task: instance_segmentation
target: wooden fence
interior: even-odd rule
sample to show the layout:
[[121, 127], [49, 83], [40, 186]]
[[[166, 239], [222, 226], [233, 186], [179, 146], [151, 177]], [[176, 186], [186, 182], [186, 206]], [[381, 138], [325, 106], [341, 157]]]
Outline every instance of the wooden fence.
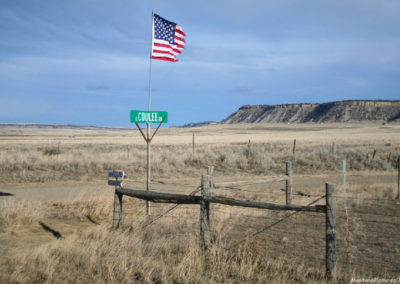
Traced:
[[[213, 169], [210, 167], [207, 175], [202, 175], [200, 188], [188, 195], [139, 190], [124, 188], [120, 186], [116, 186], [115, 191], [114, 205], [113, 224], [114, 228], [118, 228], [121, 222], [122, 216], [122, 201], [124, 195], [140, 199], [157, 203], [192, 204], [200, 204], [200, 239], [202, 247], [206, 252], [211, 243], [210, 229], [210, 225], [212, 213], [212, 204], [214, 203], [226, 205], [272, 210], [296, 211], [324, 213], [326, 216], [326, 274], [327, 278], [331, 279], [335, 269], [337, 256], [336, 247], [336, 192], [335, 185], [331, 184], [326, 184], [326, 195], [321, 198], [325, 197], [326, 201], [326, 205], [303, 206], [291, 204], [291, 166], [289, 162], [286, 165], [286, 176], [250, 181], [228, 182], [213, 183]], [[214, 189], [236, 185], [248, 185], [278, 181], [282, 181], [286, 180], [286, 204], [284, 205], [253, 201], [243, 200], [214, 195]], [[201, 195], [193, 195], [200, 190]]]

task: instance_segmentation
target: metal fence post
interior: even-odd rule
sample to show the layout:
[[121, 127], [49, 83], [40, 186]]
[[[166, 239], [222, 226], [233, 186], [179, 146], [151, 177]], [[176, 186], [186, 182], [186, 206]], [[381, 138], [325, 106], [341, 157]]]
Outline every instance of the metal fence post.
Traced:
[[336, 248], [336, 190], [335, 185], [326, 183], [326, 276], [328, 279], [332, 279], [335, 271], [337, 257]]
[[[213, 177], [214, 173], [214, 166], [208, 166], [207, 173], [207, 174], [209, 177], [209, 195], [212, 196], [213, 196], [214, 185], [214, 181]], [[209, 205], [210, 217], [212, 220], [213, 212], [213, 204], [211, 203]]]
[[343, 178], [343, 184], [344, 200], [344, 205], [346, 211], [347, 209], [347, 200], [346, 183], [346, 160], [343, 160], [342, 162]]

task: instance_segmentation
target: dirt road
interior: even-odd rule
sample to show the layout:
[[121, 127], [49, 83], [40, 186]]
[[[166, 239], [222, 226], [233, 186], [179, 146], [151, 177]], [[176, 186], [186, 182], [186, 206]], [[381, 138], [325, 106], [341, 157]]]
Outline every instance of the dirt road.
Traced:
[[[5, 200], [10, 199], [14, 200], [39, 201], [45, 201], [87, 200], [100, 191], [108, 190], [113, 191], [113, 187], [107, 185], [107, 180], [100, 180], [100, 181], [73, 183], [60, 183], [40, 184], [36, 183], [28, 184], [0, 184], [0, 200]], [[343, 174], [328, 175], [295, 175], [293, 179], [293, 191], [297, 190], [309, 193], [317, 191], [323, 193], [327, 182], [333, 183], [342, 189], [343, 179]], [[351, 193], [351, 187], [375, 185], [384, 185], [395, 188], [397, 181], [397, 177], [395, 173], [356, 173], [347, 174], [347, 186]], [[200, 183], [200, 177], [196, 178], [188, 178], [165, 180], [154, 180], [152, 184], [152, 190], [157, 191], [189, 193], [194, 190]], [[231, 177], [221, 176], [217, 173], [215, 176], [215, 182], [238, 180], [249, 180], [262, 178], [262, 176], [237, 176]], [[280, 189], [284, 187], [284, 181], [271, 184], [264, 184], [251, 186], [256, 190]], [[128, 180], [124, 182], [125, 187], [137, 189], [145, 189], [145, 181], [136, 181]], [[375, 194], [375, 191], [370, 194]]]

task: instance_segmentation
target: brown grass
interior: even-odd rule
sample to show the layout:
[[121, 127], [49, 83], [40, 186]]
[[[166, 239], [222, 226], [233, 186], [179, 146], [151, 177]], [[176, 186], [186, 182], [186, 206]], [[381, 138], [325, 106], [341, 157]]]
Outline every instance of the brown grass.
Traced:
[[[113, 195], [112, 189], [97, 192], [90, 200], [78, 197], [71, 201], [34, 202], [0, 200], [0, 282], [13, 283], [242, 283], [324, 283], [324, 215], [298, 214], [262, 233], [254, 234], [270, 224], [285, 217], [286, 213], [216, 206], [212, 222], [212, 230], [215, 240], [208, 253], [204, 253], [199, 245], [199, 206], [182, 206], [145, 228], [144, 202], [124, 197], [123, 225], [119, 230], [111, 230]], [[350, 211], [344, 216], [342, 187], [338, 186], [339, 223], [338, 242], [340, 253], [338, 271], [333, 282], [348, 282], [352, 276], [379, 276], [390, 278], [398, 265], [398, 228], [393, 226], [398, 220], [398, 205], [392, 200], [394, 196], [393, 182], [376, 181], [370, 184], [351, 184], [351, 180], [366, 179], [371, 172], [375, 175], [394, 174], [395, 164], [400, 151], [399, 126], [359, 126], [352, 128], [316, 125], [306, 126], [244, 126], [211, 127], [193, 130], [177, 129], [162, 129], [152, 148], [152, 179], [165, 180], [196, 177], [196, 185], [208, 165], [215, 165], [216, 179], [250, 179], [260, 176], [282, 175], [285, 161], [292, 160], [295, 177], [293, 203], [303, 205], [322, 195], [324, 182], [340, 177], [341, 161], [346, 158], [349, 171], [348, 202]], [[126, 171], [131, 183], [145, 178], [145, 145], [139, 136], [130, 132], [56, 131], [25, 131], [20, 132], [0, 131], [3, 138], [0, 142], [0, 177], [4, 186], [10, 183], [105, 180], [107, 171], [120, 169]], [[262, 185], [244, 187], [240, 189], [221, 189], [220, 195], [282, 204], [284, 200], [283, 185], [279, 183], [266, 187]], [[40, 226], [40, 221], [63, 236], [57, 240]], [[191, 131], [196, 131], [196, 154], [192, 154]], [[165, 206], [157, 204], [151, 209], [154, 215], [164, 210]], [[292, 155], [293, 138], [297, 139], [297, 153]], [[346, 252], [351, 259], [351, 269], [347, 271]], [[335, 155], [329, 151], [334, 139], [336, 147]], [[310, 178], [295, 175], [312, 174], [317, 183]], [[171, 185], [156, 184], [158, 188], [166, 187]], [[246, 142], [251, 138], [250, 151]], [[187, 190], [185, 185], [176, 190]]]
[[43, 204], [38, 202], [34, 203], [27, 201], [20, 201], [6, 200], [1, 202], [0, 226], [0, 233], [5, 233], [9, 232], [9, 229], [13, 227], [19, 227], [28, 226], [39, 220], [44, 217]]
[[[214, 165], [216, 171], [228, 175], [234, 175], [238, 173], [257, 174], [276, 174], [281, 173], [285, 161], [292, 161], [295, 173], [322, 173], [337, 172], [341, 170], [341, 161], [346, 158], [349, 171], [390, 171], [396, 167], [396, 158], [400, 153], [400, 147], [376, 146], [377, 152], [374, 158], [368, 157], [369, 150], [363, 145], [341, 146], [333, 156], [327, 146], [311, 147], [304, 147], [293, 156], [287, 145], [264, 143], [253, 143], [249, 152], [246, 144], [210, 145], [199, 146], [195, 155], [192, 155], [190, 146], [153, 146], [152, 151], [152, 170], [154, 178], [160, 178], [168, 176], [197, 176], [199, 171], [209, 165]], [[48, 154], [49, 145], [17, 145], [0, 148], [0, 176], [2, 182], [44, 182], [74, 180], [89, 180], [105, 178], [107, 172], [116, 169], [124, 169], [127, 173], [129, 178], [136, 179], [145, 174], [146, 164], [146, 151], [144, 146], [137, 147], [130, 151], [130, 159], [128, 160], [126, 145], [96, 145], [74, 145], [62, 146], [59, 154]], [[388, 154], [392, 153], [389, 161]]]
[[[101, 207], [109, 215], [104, 217], [103, 210], [91, 211], [91, 201], [85, 203], [67, 202], [57, 204], [57, 210], [54, 210], [54, 204], [44, 204], [46, 214], [62, 219], [70, 217], [84, 216], [90, 212], [92, 217], [102, 223], [82, 231], [76, 231], [65, 237], [33, 248], [26, 249], [7, 258], [8, 273], [1, 276], [0, 281], [24, 283], [40, 282], [51, 283], [113, 283], [117, 282], [174, 283], [205, 283], [216, 282], [265, 283], [318, 282], [324, 281], [323, 271], [297, 263], [283, 257], [270, 256], [264, 245], [245, 238], [243, 242], [232, 249], [226, 249], [227, 244], [222, 238], [218, 238], [207, 254], [202, 251], [197, 233], [197, 212], [184, 210], [177, 213], [177, 218], [166, 218], [142, 230], [141, 225], [145, 219], [143, 215], [143, 203], [131, 200], [125, 206], [131, 208], [122, 227], [116, 231], [110, 228], [110, 211], [111, 198], [97, 199], [96, 207]], [[217, 235], [222, 236], [232, 229], [223, 218], [215, 224]], [[14, 216], [8, 226], [20, 224], [22, 218]], [[0, 216], [9, 216], [10, 207], [4, 207]], [[43, 216], [35, 216], [34, 221], [41, 220]], [[55, 212], [62, 213], [55, 216]], [[30, 225], [23, 222], [24, 226]], [[36, 211], [31, 207], [32, 212]]]
[[[102, 191], [90, 200], [79, 200], [32, 204], [25, 202], [1, 203], [0, 218], [3, 230], [0, 234], [1, 240], [12, 238], [16, 229], [29, 231], [41, 221], [62, 233], [62, 239], [46, 240], [34, 247], [24, 244], [10, 251], [1, 264], [6, 273], [1, 273], [0, 282], [31, 283], [35, 282], [54, 283], [125, 283], [129, 282], [148, 283], [318, 283], [326, 282], [324, 275], [324, 214], [300, 213], [261, 234], [254, 234], [266, 226], [286, 216], [287, 212], [280, 212], [222, 206], [215, 206], [211, 226], [215, 241], [208, 253], [204, 253], [199, 244], [199, 217], [198, 206], [189, 205], [181, 206], [149, 226], [144, 226], [146, 222], [144, 202], [124, 196], [123, 224], [119, 230], [111, 230], [113, 191]], [[350, 214], [346, 228], [339, 195], [339, 217], [338, 244], [340, 257], [335, 282], [347, 282], [354, 275], [387, 277], [391, 275], [379, 270], [379, 266], [368, 273], [369, 265], [362, 270], [358, 265], [347, 272], [346, 252], [354, 263], [360, 265], [362, 256], [386, 257], [369, 244], [369, 233], [363, 221], [373, 220], [357, 214], [364, 210], [369, 211], [371, 200], [358, 201], [352, 198], [348, 201]], [[380, 193], [367, 187], [357, 186], [349, 188], [349, 197], [380, 198]], [[249, 193], [256, 200], [267, 199], [271, 202], [280, 203], [284, 193], [260, 191]], [[315, 189], [308, 191], [313, 197], [295, 197], [296, 204], [307, 204], [319, 192]], [[151, 208], [154, 215], [164, 210], [167, 205], [156, 204]], [[382, 240], [381, 248], [394, 247], [391, 238]], [[75, 229], [69, 230], [56, 224], [70, 222]], [[351, 234], [351, 246], [346, 247], [344, 242], [348, 235], [347, 228]], [[94, 223], [87, 222], [88, 215]], [[384, 214], [395, 215], [389, 210]], [[50, 237], [50, 233], [42, 231]], [[384, 226], [379, 229], [386, 230]]]
[[[262, 125], [248, 125], [244, 124], [206, 127], [191, 129], [161, 129], [152, 143], [152, 171], [155, 178], [170, 176], [197, 176], [199, 170], [209, 165], [214, 165], [217, 172], [232, 175], [239, 173], [252, 174], [281, 173], [284, 161], [292, 160], [295, 173], [305, 174], [310, 173], [322, 173], [340, 171], [342, 159], [346, 159], [349, 171], [390, 171], [396, 167], [397, 158], [400, 154], [400, 125], [392, 124], [384, 126], [373, 124], [357, 124], [352, 126], [339, 124], [329, 125]], [[136, 179], [145, 173], [146, 163], [146, 146], [137, 130], [127, 131], [61, 130], [16, 129], [4, 127], [0, 129], [0, 174], [1, 182], [41, 182], [98, 179], [105, 176], [106, 172], [115, 169], [124, 169], [132, 179]], [[196, 150], [192, 155], [192, 132], [196, 132]], [[297, 140], [296, 156], [292, 155], [293, 139]], [[335, 141], [336, 150], [333, 155], [330, 148]], [[249, 149], [247, 141], [251, 140]]]

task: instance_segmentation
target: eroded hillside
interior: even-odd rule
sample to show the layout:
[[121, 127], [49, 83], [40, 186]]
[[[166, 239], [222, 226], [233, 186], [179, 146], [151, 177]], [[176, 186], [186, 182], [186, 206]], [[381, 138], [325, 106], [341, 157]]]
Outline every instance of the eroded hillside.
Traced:
[[392, 121], [400, 119], [400, 101], [342, 101], [317, 104], [295, 104], [273, 105], [244, 105], [237, 111], [221, 122], [224, 123], [273, 123], [279, 122], [290, 123], [299, 123], [314, 122], [323, 123], [340, 122], [363, 121]]

